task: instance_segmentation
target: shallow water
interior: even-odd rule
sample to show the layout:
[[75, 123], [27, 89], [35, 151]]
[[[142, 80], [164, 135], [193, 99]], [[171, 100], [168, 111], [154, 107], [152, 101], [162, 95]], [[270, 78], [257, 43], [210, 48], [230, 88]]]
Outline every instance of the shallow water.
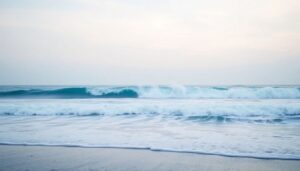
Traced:
[[[255, 87], [250, 97], [249, 93], [245, 99], [242, 93], [227, 98], [205, 97], [198, 92], [197, 97], [186, 92], [192, 90], [171, 91], [169, 86], [168, 91], [158, 91], [168, 95], [163, 96], [159, 95], [152, 97], [141, 96], [141, 92], [136, 91], [139, 96], [132, 98], [116, 97], [100, 97], [99, 89], [104, 92], [104, 87], [86, 88], [87, 92], [93, 90], [98, 92], [97, 97], [86, 97], [72, 96], [72, 91], [66, 96], [64, 91], [63, 97], [57, 94], [57, 89], [66, 89], [66, 87], [1, 87], [1, 93], [6, 95], [1, 97], [0, 102], [0, 143], [5, 144], [57, 145], [95, 147], [112, 147], [145, 148], [155, 150], [161, 150], [216, 154], [234, 156], [243, 156], [269, 158], [300, 159], [300, 98], [291, 91], [300, 91], [297, 87], [278, 87], [278, 93], [275, 87]], [[20, 92], [25, 90], [39, 92], [44, 91], [56, 92], [55, 96], [47, 94], [15, 95], [7, 95], [12, 92]], [[252, 97], [254, 91], [261, 91], [272, 88], [272, 95], [260, 95], [259, 93]], [[233, 87], [223, 87], [218, 89], [214, 88], [214, 93], [221, 93]], [[234, 89], [241, 89], [250, 90], [254, 87], [234, 87]], [[109, 90], [119, 91], [120, 87], [108, 87]], [[289, 89], [284, 94], [282, 89]], [[282, 96], [287, 97], [287, 93], [289, 98], [278, 98]]]

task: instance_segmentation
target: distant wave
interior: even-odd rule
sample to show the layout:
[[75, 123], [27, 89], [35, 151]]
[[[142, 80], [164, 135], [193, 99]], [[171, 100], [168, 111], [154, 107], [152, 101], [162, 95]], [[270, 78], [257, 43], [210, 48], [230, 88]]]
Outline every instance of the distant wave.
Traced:
[[92, 94], [86, 89], [88, 88], [61, 88], [63, 89], [49, 90], [36, 89], [24, 90], [17, 90], [0, 92], [0, 97], [20, 97], [27, 98], [25, 97], [36, 98], [43, 98], [41, 97], [48, 98], [98, 98], [137, 98], [138, 94], [133, 90], [128, 89], [124, 89], [119, 91], [115, 91], [104, 93], [97, 95]]
[[97, 86], [75, 87], [48, 87], [46, 88], [42, 87], [37, 88], [27, 87], [20, 87], [13, 89], [0, 88], [0, 98], [154, 98], [159, 99], [174, 98], [178, 98], [221, 99], [300, 99], [300, 86], [291, 86], [287, 87], [281, 86], [266, 86], [262, 87], [254, 86], [215, 86], [206, 87], [200, 86], [186, 86], [170, 85], [168, 86]]

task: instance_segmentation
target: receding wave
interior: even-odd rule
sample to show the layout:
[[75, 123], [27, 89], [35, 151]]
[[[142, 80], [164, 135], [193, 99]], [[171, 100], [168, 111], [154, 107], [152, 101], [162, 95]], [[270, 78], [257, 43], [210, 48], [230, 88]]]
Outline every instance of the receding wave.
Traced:
[[273, 160], [300, 160], [300, 156], [298, 155], [286, 155], [288, 156], [280, 155], [270, 156], [262, 154], [261, 155], [253, 154], [246, 154], [226, 153], [215, 153], [202, 151], [190, 150], [185, 150], [166, 148], [147, 147], [145, 146], [130, 146], [110, 145], [99, 145], [79, 144], [69, 144], [71, 143], [65, 144], [45, 143], [27, 143], [5, 142], [0, 142], [0, 145], [7, 145], [28, 146], [34, 146], [55, 147], [69, 147], [90, 148], [101, 148], [120, 149], [147, 150], [159, 152], [163, 152], [184, 153], [194, 154], [205, 155], [210, 155], [227, 157], [246, 158]]
[[60, 88], [53, 86], [47, 87], [29, 88], [25, 86], [12, 89], [0, 88], [0, 98], [155, 98], [160, 99], [177, 98], [194, 99], [192, 98], [205, 99], [300, 99], [300, 90], [299, 86], [228, 86], [212, 86], [208, 87], [198, 86], [185, 86], [172, 85], [168, 86], [97, 86], [75, 87], [66, 87]]
[[[205, 115], [201, 114], [194, 116], [179, 116], [175, 117], [170, 114], [170, 116], [164, 116], [160, 118], [168, 119], [172, 120], [173, 119], [178, 120], [189, 121], [199, 123], [231, 123], [229, 122], [235, 123], [239, 122], [246, 123], [268, 124], [284, 123], [296, 121], [298, 122], [300, 119], [300, 113], [295, 117], [290, 117], [282, 116], [275, 118], [277, 117], [263, 118], [257, 118], [249, 116], [247, 116], [243, 118], [238, 118], [234, 115], [229, 114], [225, 115], [220, 114], [218, 115]], [[54, 115], [67, 116], [75, 116], [88, 117], [95, 116], [99, 117], [104, 116], [106, 114], [93, 112], [94, 113], [87, 113], [83, 114], [75, 113], [57, 113]], [[122, 117], [127, 116], [127, 117], [142, 116], [145, 118], [144, 114], [138, 113], [129, 113], [125, 112], [127, 113], [121, 113], [114, 115], [115, 117], [120, 116]], [[9, 116], [16, 115], [13, 113], [6, 112], [4, 113], [0, 113], [1, 116], [5, 115]], [[43, 114], [35, 113], [28, 113], [25, 115], [30, 116], [36, 116], [41, 115]], [[148, 114], [149, 119], [153, 119], [155, 116], [150, 118]]]

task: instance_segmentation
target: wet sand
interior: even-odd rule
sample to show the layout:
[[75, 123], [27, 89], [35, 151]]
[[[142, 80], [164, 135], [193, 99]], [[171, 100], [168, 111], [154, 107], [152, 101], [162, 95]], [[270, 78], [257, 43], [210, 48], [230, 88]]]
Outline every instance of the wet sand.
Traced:
[[50, 171], [67, 170], [98, 171], [167, 171], [194, 171], [198, 170], [207, 171], [298, 171], [300, 167], [300, 160], [270, 160], [249, 158], [227, 157], [212, 155], [206, 155], [185, 153], [161, 152], [146, 150], [125, 149], [107, 148], [90, 148], [68, 147], [29, 146], [4, 145], [0, 145], [0, 171]]

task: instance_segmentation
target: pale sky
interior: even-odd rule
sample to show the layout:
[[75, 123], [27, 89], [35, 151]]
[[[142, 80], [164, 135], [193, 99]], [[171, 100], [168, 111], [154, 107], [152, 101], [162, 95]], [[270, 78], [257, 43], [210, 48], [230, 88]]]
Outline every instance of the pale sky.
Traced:
[[300, 84], [300, 0], [292, 0], [174, 0], [13, 0], [0, 0], [0, 84], [54, 84], [59, 85], [68, 84], [105, 84], [197, 84], [201, 85], [226, 84]]

